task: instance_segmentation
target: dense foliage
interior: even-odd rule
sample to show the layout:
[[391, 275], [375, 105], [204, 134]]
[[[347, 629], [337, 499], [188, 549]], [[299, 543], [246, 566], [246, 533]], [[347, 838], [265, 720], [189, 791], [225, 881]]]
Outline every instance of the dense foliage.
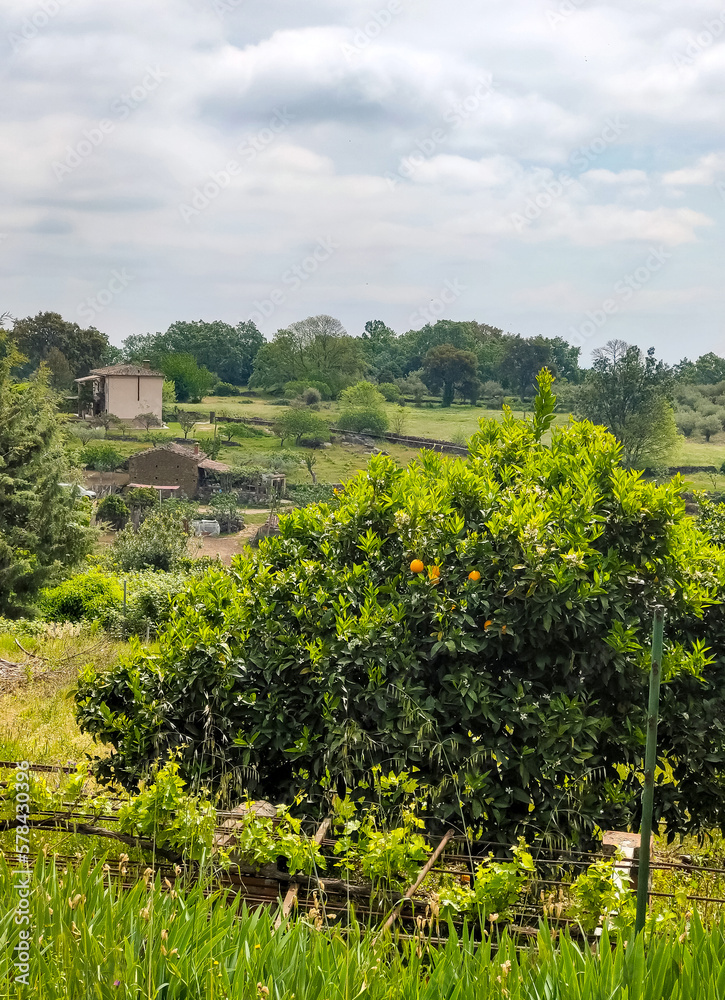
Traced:
[[45, 588], [40, 592], [39, 609], [47, 621], [102, 621], [111, 609], [120, 605], [123, 597], [123, 590], [116, 578], [95, 571], [87, 573], [75, 575], [53, 588]]
[[[290, 801], [301, 786], [318, 802], [338, 774], [354, 787], [373, 764], [418, 770], [432, 810], [439, 818], [462, 817], [504, 838], [590, 835], [597, 825], [637, 822], [652, 604], [659, 601], [668, 609], [657, 809], [671, 833], [724, 822], [720, 767], [725, 758], [722, 728], [722, 585], [725, 557], [686, 516], [678, 482], [659, 487], [620, 467], [620, 447], [608, 432], [585, 421], [551, 429], [554, 401], [545, 375], [533, 418], [483, 421], [470, 443], [471, 459], [451, 461], [429, 452], [405, 470], [381, 456], [345, 488], [335, 511], [321, 503], [280, 518], [280, 535], [263, 542], [258, 553], [192, 582], [154, 655], [139, 650], [106, 675], [86, 674], [77, 694], [80, 725], [115, 748], [99, 772], [132, 784], [155, 758], [179, 747], [185, 768], [217, 784], [232, 772], [251, 794]], [[552, 444], [541, 442], [550, 427]]]
[[25, 381], [13, 379], [14, 366], [23, 359], [11, 348], [4, 358], [0, 358], [0, 613], [20, 609], [32, 600], [39, 587], [54, 581], [64, 567], [82, 558], [91, 549], [95, 533], [89, 528], [90, 510], [75, 491], [61, 484], [68, 474], [56, 397], [48, 385], [48, 374], [44, 369], [35, 377]]

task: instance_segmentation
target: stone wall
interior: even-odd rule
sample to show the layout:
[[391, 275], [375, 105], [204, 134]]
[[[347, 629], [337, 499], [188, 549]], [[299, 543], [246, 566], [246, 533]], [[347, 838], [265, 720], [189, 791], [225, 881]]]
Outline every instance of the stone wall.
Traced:
[[129, 459], [130, 482], [156, 486], [179, 486], [183, 495], [189, 498], [197, 498], [199, 479], [198, 463], [196, 459], [161, 449], [157, 450], [152, 449], [138, 453]]

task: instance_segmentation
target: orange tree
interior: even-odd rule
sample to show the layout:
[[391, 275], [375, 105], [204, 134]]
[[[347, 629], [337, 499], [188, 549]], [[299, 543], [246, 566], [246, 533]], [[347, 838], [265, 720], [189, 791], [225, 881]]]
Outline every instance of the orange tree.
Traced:
[[465, 462], [425, 452], [405, 470], [380, 455], [346, 487], [334, 509], [322, 503], [280, 517], [280, 534], [261, 543], [259, 551], [191, 581], [155, 651], [138, 648], [108, 673], [83, 675], [76, 695], [80, 726], [112, 746], [111, 756], [97, 761], [97, 774], [133, 785], [155, 760], [177, 748], [187, 774], [215, 785], [289, 801], [301, 788], [318, 808], [341, 780], [359, 790], [372, 765], [417, 771], [428, 811], [447, 821], [459, 820], [510, 843], [513, 836], [589, 838], [598, 826], [637, 822], [652, 604], [662, 601], [668, 612], [657, 807], [670, 832], [723, 823], [723, 614], [721, 609], [725, 556], [685, 513], [679, 481], [657, 486], [620, 467], [620, 446], [606, 429], [585, 421], [552, 428], [554, 400], [549, 372], [543, 371], [533, 417], [482, 421]]

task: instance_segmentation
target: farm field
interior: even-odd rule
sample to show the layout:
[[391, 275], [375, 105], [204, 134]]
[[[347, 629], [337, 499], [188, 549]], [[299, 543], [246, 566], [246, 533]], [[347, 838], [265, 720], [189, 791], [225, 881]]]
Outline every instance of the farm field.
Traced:
[[[469, 436], [476, 431], [482, 418], [501, 419], [501, 410], [457, 404], [445, 409], [436, 403], [419, 407], [409, 404], [405, 406], [403, 434], [453, 441]], [[252, 402], [242, 402], [236, 397], [207, 397], [201, 404], [188, 404], [183, 407], [204, 414], [212, 410], [237, 417], [252, 416], [273, 420], [284, 410], [270, 397], [243, 397]], [[679, 450], [672, 455], [671, 465], [714, 465], [718, 469], [725, 459], [725, 431], [712, 435], [710, 443], [695, 435], [689, 438], [679, 437]], [[338, 402], [322, 403], [320, 413], [333, 423], [339, 410]], [[399, 407], [387, 402], [386, 407], [392, 428]], [[565, 425], [569, 419], [568, 414], [556, 413], [554, 425]], [[197, 426], [194, 433], [206, 433], [212, 430], [209, 423]], [[514, 415], [521, 416], [524, 411], [515, 408]]]

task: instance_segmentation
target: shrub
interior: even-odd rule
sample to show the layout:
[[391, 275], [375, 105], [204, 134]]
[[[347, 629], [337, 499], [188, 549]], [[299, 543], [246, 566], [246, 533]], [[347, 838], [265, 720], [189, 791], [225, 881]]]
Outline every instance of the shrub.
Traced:
[[127, 504], [132, 510], [135, 509], [145, 510], [159, 506], [159, 495], [157, 490], [152, 487], [132, 487], [125, 492], [124, 497]]
[[238, 396], [241, 392], [240, 388], [230, 383], [219, 381], [216, 384], [213, 390], [213, 395], [220, 397], [225, 397]]
[[68, 425], [68, 433], [74, 438], [86, 444], [90, 441], [95, 440], [103, 440], [106, 436], [106, 431], [104, 427], [100, 426], [92, 426], [82, 423], [73, 423]]
[[306, 381], [295, 380], [286, 383], [284, 387], [284, 394], [287, 400], [295, 399], [303, 395], [307, 389], [312, 388], [319, 392], [321, 399], [326, 401], [332, 399], [332, 392], [328, 384], [320, 381]]
[[304, 507], [310, 504], [324, 503], [330, 506], [337, 506], [339, 493], [333, 485], [323, 484], [308, 485], [304, 484], [298, 485], [288, 484], [286, 489], [287, 497], [293, 501], [296, 506]]
[[123, 526], [130, 513], [129, 507], [123, 498], [118, 494], [110, 494], [99, 501], [96, 512], [97, 519], [105, 521], [109, 523], [115, 528], [119, 528]]
[[296, 445], [300, 446], [304, 442], [308, 444], [317, 444], [329, 440], [329, 426], [328, 422], [316, 414], [308, 410], [294, 407], [290, 409], [275, 422], [274, 431], [281, 439], [282, 446], [285, 440], [293, 438]]
[[337, 424], [340, 429], [361, 433], [366, 432], [379, 435], [384, 434], [388, 427], [388, 418], [384, 405], [384, 397], [372, 383], [363, 381], [344, 390], [340, 395], [341, 409]]
[[74, 575], [56, 587], [43, 589], [40, 595], [39, 607], [42, 614], [47, 620], [55, 622], [71, 621], [76, 622], [83, 620], [95, 621], [104, 619], [110, 610], [120, 607], [123, 595], [123, 590], [116, 579], [96, 571]]
[[265, 432], [259, 428], [242, 422], [227, 422], [219, 425], [220, 432], [225, 440], [232, 440], [247, 439], [256, 437], [265, 436]]
[[386, 401], [391, 402], [398, 402], [400, 399], [402, 394], [398, 385], [394, 383], [378, 383], [377, 388]]
[[177, 572], [147, 571], [133, 573], [126, 577], [127, 585], [127, 601], [125, 617], [121, 605], [110, 608], [102, 617], [103, 626], [117, 635], [136, 635], [142, 637], [149, 631], [154, 634], [171, 619], [175, 599], [183, 592], [189, 581], [189, 572]]
[[173, 748], [182, 747], [184, 768], [216, 784], [234, 775], [254, 796], [291, 801], [300, 789], [326, 811], [331, 780], [340, 775], [357, 788], [375, 764], [416, 771], [429, 812], [445, 822], [461, 816], [479, 833], [508, 845], [519, 835], [585, 841], [606, 824], [619, 828], [637, 824], [647, 699], [648, 655], [653, 603], [666, 604], [668, 619], [659, 741], [662, 770], [655, 807], [670, 835], [720, 824], [725, 814], [723, 712], [725, 669], [719, 654], [723, 646], [725, 556], [686, 514], [680, 480], [657, 486], [620, 466], [621, 447], [605, 429], [583, 421], [552, 428], [554, 401], [545, 373], [533, 417], [484, 420], [470, 443], [471, 459], [451, 460], [427, 451], [405, 471], [386, 455], [372, 458], [367, 470], [347, 483], [336, 510], [319, 503], [280, 517], [280, 534], [263, 541], [258, 552], [192, 581], [152, 659], [140, 649], [107, 674], [87, 675], [76, 694], [81, 728], [115, 747], [98, 772], [127, 782]]
[[81, 460], [86, 467], [96, 471], [114, 471], [124, 460], [123, 455], [110, 443], [104, 442], [99, 444], [91, 443], [87, 444], [82, 451]]
[[698, 416], [694, 411], [688, 410], [676, 412], [675, 417], [677, 428], [684, 436], [689, 438], [692, 434], [696, 427], [698, 422]]
[[108, 558], [113, 565], [124, 571], [148, 569], [172, 570], [186, 553], [189, 535], [184, 518], [164, 504], [162, 508], [149, 512], [136, 533], [131, 525], [127, 525], [117, 536], [108, 553]]
[[322, 398], [320, 391], [316, 388], [312, 387], [307, 387], [300, 396], [305, 405], [312, 406], [319, 404]]

